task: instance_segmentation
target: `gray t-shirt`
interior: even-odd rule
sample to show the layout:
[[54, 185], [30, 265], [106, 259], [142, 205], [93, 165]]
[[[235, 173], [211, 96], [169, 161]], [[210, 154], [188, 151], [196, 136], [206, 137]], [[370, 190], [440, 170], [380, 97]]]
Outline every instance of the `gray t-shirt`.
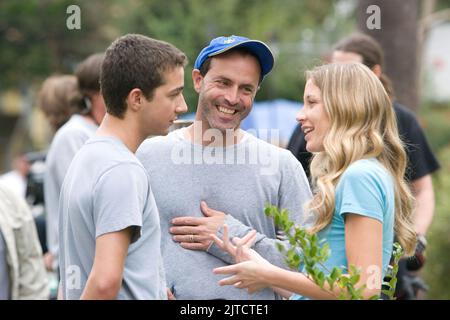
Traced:
[[94, 261], [96, 238], [107, 233], [119, 231], [129, 227], [133, 228], [132, 243], [129, 248], [125, 263], [122, 285], [117, 297], [119, 299], [166, 299], [166, 287], [160, 245], [161, 236], [158, 212], [146, 172], [133, 153], [117, 138], [93, 136], [77, 153], [69, 168], [61, 190], [59, 214], [60, 218], [60, 274], [64, 299], [79, 299], [83, 291]]
[[[229, 286], [219, 286], [218, 282], [223, 276], [213, 274], [213, 269], [233, 262], [230, 256], [224, 253], [214, 245], [209, 248], [207, 252], [185, 249], [173, 241], [169, 229], [173, 218], [181, 216], [203, 216], [200, 207], [200, 201], [205, 200], [209, 207], [229, 214], [224, 222], [230, 227], [230, 236], [242, 237], [254, 228], [258, 233], [254, 249], [276, 265], [284, 267], [284, 258], [276, 248], [277, 238], [277, 231], [273, 219], [266, 217], [264, 213], [264, 207], [267, 203], [289, 209], [292, 221], [300, 222], [303, 204], [311, 197], [309, 185], [301, 165], [290, 152], [269, 144], [247, 133], [239, 144], [223, 148], [203, 147], [192, 143], [183, 137], [183, 128], [171, 133], [165, 137], [158, 137], [146, 140], [138, 150], [136, 154], [152, 178], [151, 184], [161, 217], [162, 249], [168, 284], [178, 299], [276, 299], [276, 295], [270, 288], [251, 295], [246, 291]], [[222, 227], [217, 234], [222, 238]]]
[[46, 157], [46, 168], [44, 178], [44, 191], [46, 214], [46, 233], [47, 245], [49, 252], [53, 254], [55, 258], [53, 266], [56, 270], [57, 265], [58, 251], [58, 210], [60, 190], [66, 173], [72, 160], [76, 153], [83, 145], [86, 141], [94, 135], [97, 128], [97, 125], [89, 121], [80, 115], [76, 114], [71, 117], [69, 121], [58, 130], [54, 137]]

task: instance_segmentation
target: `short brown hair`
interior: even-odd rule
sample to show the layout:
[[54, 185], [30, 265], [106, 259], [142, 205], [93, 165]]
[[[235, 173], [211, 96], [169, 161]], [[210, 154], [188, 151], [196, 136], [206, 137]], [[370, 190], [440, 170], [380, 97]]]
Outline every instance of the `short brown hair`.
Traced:
[[[363, 61], [361, 62], [372, 70], [375, 65], [380, 65], [381, 68], [383, 68], [384, 60], [384, 54], [381, 45], [373, 38], [371, 36], [360, 33], [355, 33], [339, 41], [334, 47], [334, 51], [339, 51], [350, 52], [358, 54], [362, 57]], [[394, 92], [391, 81], [383, 72], [380, 77], [380, 81], [381, 81], [391, 99], [394, 97]]]
[[91, 55], [88, 57], [78, 65], [75, 71], [75, 74], [78, 80], [79, 89], [84, 96], [94, 93], [100, 92], [100, 78], [101, 68], [104, 58], [104, 53], [97, 53]]
[[79, 90], [76, 77], [72, 75], [55, 75], [46, 79], [42, 85], [38, 97], [38, 104], [40, 108], [44, 113], [48, 119], [54, 130], [56, 130], [64, 124], [69, 119], [71, 115], [78, 112], [83, 109], [82, 96]]
[[105, 58], [102, 65], [100, 81], [101, 91], [105, 101], [107, 112], [115, 117], [122, 118], [126, 110], [126, 106], [125, 101], [130, 91], [136, 88], [141, 89], [145, 97], [150, 100], [153, 96], [154, 90], [165, 83], [164, 73], [173, 69], [178, 66], [184, 67], [187, 62], [186, 55], [174, 46], [166, 42], [150, 38], [142, 35], [134, 34], [128, 34], [117, 39], [112, 43], [106, 51]]

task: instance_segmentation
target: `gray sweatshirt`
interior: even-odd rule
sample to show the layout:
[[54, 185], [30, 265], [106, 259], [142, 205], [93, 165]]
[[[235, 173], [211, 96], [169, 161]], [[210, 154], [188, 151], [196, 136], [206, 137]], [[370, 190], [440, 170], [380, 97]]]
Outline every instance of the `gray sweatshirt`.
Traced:
[[[300, 223], [303, 205], [311, 196], [308, 182], [301, 165], [289, 151], [274, 146], [246, 133], [240, 143], [224, 148], [202, 147], [187, 140], [182, 133], [184, 129], [180, 129], [164, 137], [158, 137], [146, 140], [137, 151], [137, 156], [149, 173], [151, 185], [160, 214], [162, 239], [161, 244], [168, 287], [172, 290], [177, 299], [275, 299], [279, 297], [270, 289], [265, 289], [250, 296], [245, 290], [237, 289], [232, 286], [219, 286], [218, 281], [225, 276], [213, 274], [212, 269], [233, 263], [233, 259], [214, 245], [209, 248], [208, 252], [184, 249], [177, 243], [173, 241], [169, 229], [173, 218], [181, 216], [203, 216], [199, 205], [202, 200], [206, 201], [210, 208], [228, 213], [225, 223], [229, 226], [230, 238], [235, 236], [242, 237], [254, 228], [258, 233], [254, 249], [273, 264], [284, 267], [284, 257], [275, 246], [282, 241], [276, 239], [277, 231], [273, 219], [266, 217], [264, 213], [264, 206], [269, 203], [289, 210], [292, 220]], [[217, 234], [222, 238], [222, 227]]]

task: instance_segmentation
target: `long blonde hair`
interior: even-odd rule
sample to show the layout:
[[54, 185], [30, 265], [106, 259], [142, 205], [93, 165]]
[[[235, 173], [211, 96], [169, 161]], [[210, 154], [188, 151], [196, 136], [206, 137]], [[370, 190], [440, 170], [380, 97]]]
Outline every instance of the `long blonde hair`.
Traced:
[[315, 216], [315, 223], [309, 231], [314, 232], [320, 231], [330, 224], [334, 213], [335, 205], [335, 190], [340, 178], [344, 172], [351, 164], [360, 159], [375, 158], [389, 171], [393, 178], [395, 191], [395, 235], [407, 254], [412, 253], [415, 247], [416, 236], [412, 226], [413, 198], [409, 188], [404, 179], [404, 175], [407, 164], [407, 157], [401, 140], [398, 134], [396, 119], [389, 97], [380, 81], [369, 68], [359, 63], [348, 63], [346, 64], [331, 64], [320, 66], [306, 73], [307, 79], [312, 81], [320, 90], [324, 109], [330, 120], [330, 128], [323, 142], [324, 151], [314, 155], [311, 164], [311, 173], [314, 192], [314, 196], [308, 205], [309, 209]]

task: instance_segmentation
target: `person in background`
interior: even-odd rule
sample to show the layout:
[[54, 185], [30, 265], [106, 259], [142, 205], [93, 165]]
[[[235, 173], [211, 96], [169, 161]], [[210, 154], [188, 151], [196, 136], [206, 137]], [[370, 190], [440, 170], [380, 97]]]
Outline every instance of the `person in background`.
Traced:
[[[81, 94], [78, 88], [77, 80], [74, 75], [53, 75], [45, 79], [39, 91], [37, 102], [39, 108], [43, 113], [50, 126], [51, 132], [53, 136], [70, 118], [73, 114], [81, 112], [84, 108]], [[45, 182], [39, 181], [34, 187], [40, 188], [39, 195], [33, 192], [27, 196], [32, 197], [28, 201], [31, 205], [41, 244], [45, 257], [46, 264], [50, 270], [52, 268], [51, 255], [47, 255], [48, 251], [47, 244], [47, 220], [45, 212], [45, 196], [43, 191]], [[33, 170], [37, 173], [34, 177], [41, 176], [45, 181], [45, 162], [46, 154], [42, 152], [42, 159], [37, 160], [33, 165], [37, 170]], [[41, 196], [42, 194], [43, 198], [35, 198], [35, 196]]]
[[49, 299], [49, 293], [48, 280], [43, 261], [42, 250], [39, 241], [33, 217], [27, 204], [24, 199], [2, 182], [0, 182], [0, 300], [5, 299], [19, 300], [20, 299]]
[[49, 123], [53, 133], [54, 133], [63, 125], [68, 121], [73, 114], [81, 112], [85, 107], [82, 102], [82, 98], [78, 88], [77, 78], [73, 75], [54, 75], [49, 77], [44, 81], [38, 94], [38, 105]]
[[26, 197], [27, 187], [27, 177], [30, 170], [30, 164], [25, 154], [19, 154], [14, 157], [12, 164], [12, 170], [1, 175], [0, 176], [0, 181], [7, 185], [15, 192], [20, 196], [24, 198]]
[[[67, 86], [67, 92], [54, 92], [55, 96], [65, 94], [69, 97], [72, 97], [72, 102], [81, 105], [77, 112], [71, 116], [69, 120], [61, 127], [57, 131], [53, 139], [47, 154], [45, 164], [44, 189], [46, 220], [46, 239], [48, 251], [44, 257], [47, 270], [56, 272], [58, 265], [58, 210], [60, 190], [66, 173], [72, 160], [76, 153], [87, 140], [93, 136], [105, 114], [106, 110], [103, 98], [100, 92], [100, 83], [99, 83], [101, 67], [104, 57], [104, 53], [97, 53], [90, 56], [79, 64], [75, 70], [76, 82], [71, 87]], [[63, 108], [51, 105], [57, 101], [52, 99], [44, 104], [50, 109], [61, 109]]]

